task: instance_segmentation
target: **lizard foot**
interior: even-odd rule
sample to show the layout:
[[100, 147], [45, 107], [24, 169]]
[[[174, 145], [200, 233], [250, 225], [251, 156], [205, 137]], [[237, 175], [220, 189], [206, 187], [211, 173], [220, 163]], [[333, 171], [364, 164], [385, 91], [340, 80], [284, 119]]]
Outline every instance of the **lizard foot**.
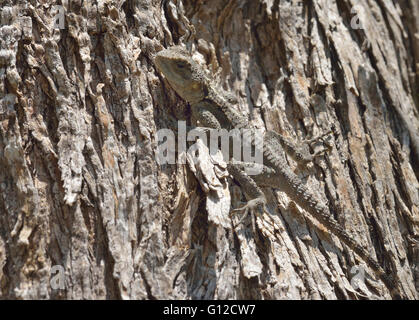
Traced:
[[244, 213], [238, 223], [233, 226], [235, 227], [242, 223], [245, 218], [250, 214], [250, 215], [252, 219], [252, 224], [253, 232], [256, 232], [255, 219], [255, 213], [259, 214], [266, 210], [266, 201], [264, 197], [259, 197], [249, 201], [243, 206], [239, 208], [235, 209], [231, 211], [231, 215], [238, 214], [236, 213], [242, 212]]

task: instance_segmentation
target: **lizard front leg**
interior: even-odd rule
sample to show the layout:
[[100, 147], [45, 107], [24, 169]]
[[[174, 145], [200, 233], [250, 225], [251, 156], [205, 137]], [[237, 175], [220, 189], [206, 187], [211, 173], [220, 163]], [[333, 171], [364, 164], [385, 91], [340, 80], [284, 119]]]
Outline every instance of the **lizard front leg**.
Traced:
[[210, 110], [211, 106], [209, 103], [205, 102], [199, 102], [201, 103], [194, 104], [191, 106], [193, 119], [197, 122], [197, 125], [208, 128], [220, 130], [222, 127], [219, 121], [212, 111]]

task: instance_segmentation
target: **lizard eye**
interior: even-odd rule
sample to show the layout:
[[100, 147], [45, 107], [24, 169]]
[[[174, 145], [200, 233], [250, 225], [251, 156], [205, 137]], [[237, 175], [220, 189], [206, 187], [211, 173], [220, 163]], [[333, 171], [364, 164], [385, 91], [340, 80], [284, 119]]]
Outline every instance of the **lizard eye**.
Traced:
[[185, 68], [185, 64], [183, 63], [177, 63], [177, 67], [180, 69], [181, 69]]

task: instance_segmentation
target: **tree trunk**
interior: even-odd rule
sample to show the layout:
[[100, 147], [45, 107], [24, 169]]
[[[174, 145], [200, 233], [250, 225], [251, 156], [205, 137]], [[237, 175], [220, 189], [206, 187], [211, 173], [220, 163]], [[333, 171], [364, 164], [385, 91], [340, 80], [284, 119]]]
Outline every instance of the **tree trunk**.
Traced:
[[[190, 123], [190, 107], [172, 89], [155, 67], [152, 56], [164, 47], [182, 44], [217, 76], [224, 89], [238, 98], [238, 109], [249, 116], [253, 125], [280, 133], [297, 142], [335, 128], [325, 143], [331, 150], [303, 168], [288, 157], [290, 167], [318, 197], [327, 202], [336, 220], [396, 278], [403, 298], [418, 299], [419, 281], [419, 143], [418, 130], [419, 6], [417, 0], [341, 0], [172, 0], [23, 1], [2, 0], [0, 18], [0, 299], [361, 299], [392, 298], [390, 292], [362, 260], [280, 190], [264, 188], [270, 209], [256, 218], [256, 226], [233, 227], [228, 211], [241, 205], [243, 198], [238, 184], [229, 177], [224, 178], [226, 197], [214, 202], [210, 195], [213, 186], [187, 164], [159, 165], [156, 159], [158, 129], [177, 130], [179, 119]], [[228, 204], [227, 217], [221, 224], [216, 218], [221, 202]]]

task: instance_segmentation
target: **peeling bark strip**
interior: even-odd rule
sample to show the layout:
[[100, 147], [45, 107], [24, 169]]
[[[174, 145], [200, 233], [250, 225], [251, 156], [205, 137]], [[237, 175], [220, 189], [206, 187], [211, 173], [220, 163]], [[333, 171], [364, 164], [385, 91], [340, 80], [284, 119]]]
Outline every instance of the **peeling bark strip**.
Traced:
[[[263, 0], [156, 0], [38, 1], [2, 0], [0, 14], [0, 299], [339, 299], [391, 299], [389, 290], [357, 256], [291, 200], [284, 191], [264, 188], [268, 211], [236, 228], [239, 217], [230, 217], [229, 211], [242, 205], [244, 196], [238, 183], [230, 178], [220, 157], [206, 157], [205, 148], [200, 149], [200, 162], [158, 166], [156, 159], [158, 129], [176, 130], [178, 119], [192, 125], [189, 106], [170, 88], [166, 80], [157, 72], [152, 57], [164, 47], [181, 44], [217, 78], [220, 84], [238, 103], [238, 112], [249, 118], [253, 126], [278, 132], [297, 142], [336, 128], [327, 143], [331, 150], [304, 168], [288, 157], [288, 165], [329, 208], [340, 225], [397, 279], [403, 299], [419, 298], [419, 119], [418, 114], [419, 6], [416, 0], [398, 1], [315, 0], [309, 1]], [[64, 28], [57, 14], [63, 12], [53, 6], [63, 7]], [[315, 144], [313, 152], [322, 146]]]

